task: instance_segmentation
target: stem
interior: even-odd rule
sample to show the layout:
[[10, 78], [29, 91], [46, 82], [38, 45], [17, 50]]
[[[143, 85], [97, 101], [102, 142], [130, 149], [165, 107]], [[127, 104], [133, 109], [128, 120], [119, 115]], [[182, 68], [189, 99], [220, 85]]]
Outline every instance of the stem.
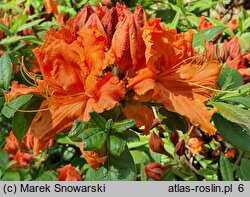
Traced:
[[185, 164], [187, 164], [190, 168], [191, 170], [197, 174], [198, 174], [198, 171], [192, 164], [191, 162], [190, 164], [190, 160], [189, 162], [185, 153], [184, 160], [185, 158]]
[[241, 151], [240, 152], [235, 163], [236, 166], [238, 166], [242, 157], [243, 157], [244, 153], [245, 152]]

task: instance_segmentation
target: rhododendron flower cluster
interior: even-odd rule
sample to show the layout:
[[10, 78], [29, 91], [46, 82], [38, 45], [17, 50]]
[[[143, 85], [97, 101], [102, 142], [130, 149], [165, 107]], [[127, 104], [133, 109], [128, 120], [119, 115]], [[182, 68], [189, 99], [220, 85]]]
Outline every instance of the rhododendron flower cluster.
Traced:
[[[44, 43], [33, 51], [38, 62], [42, 77], [38, 78], [31, 73], [26, 72], [34, 81], [34, 86], [28, 87], [13, 82], [11, 92], [5, 95], [7, 102], [21, 95], [31, 93], [44, 97], [43, 101], [38, 112], [31, 123], [30, 130], [34, 136], [34, 150], [36, 154], [47, 147], [50, 139], [55, 137], [57, 133], [69, 130], [75, 120], [87, 121], [90, 119], [89, 112], [93, 111], [100, 113], [119, 107], [127, 117], [135, 120], [138, 128], [144, 125], [144, 134], [148, 134], [153, 122], [154, 117], [151, 108], [147, 105], [153, 102], [163, 106], [168, 110], [182, 115], [188, 119], [190, 123], [209, 134], [215, 134], [216, 129], [210, 121], [215, 109], [207, 109], [204, 103], [211, 98], [213, 91], [216, 87], [216, 82], [221, 69], [221, 64], [215, 60], [208, 61], [202, 56], [197, 55], [192, 46], [193, 34], [192, 30], [180, 34], [174, 29], [167, 29], [160, 23], [161, 19], [157, 18], [147, 20], [143, 8], [138, 5], [133, 13], [124, 5], [119, 4], [110, 9], [104, 6], [97, 5], [95, 10], [88, 4], [75, 16], [67, 21], [65, 26], [61, 26], [58, 30], [51, 28], [44, 37]], [[80, 148], [85, 158], [94, 169], [104, 163], [106, 157], [99, 158], [98, 154], [93, 151], [84, 151]], [[59, 170], [61, 174], [65, 174], [65, 168]]]
[[22, 140], [22, 143], [19, 143], [17, 139], [14, 135], [13, 132], [10, 132], [10, 134], [6, 139], [6, 143], [4, 147], [4, 149], [9, 156], [9, 161], [15, 160], [13, 161], [17, 162], [11, 167], [14, 168], [20, 168], [28, 166], [32, 161], [34, 158], [32, 154], [29, 154], [29, 151], [33, 149], [33, 135], [30, 130], [29, 130]]

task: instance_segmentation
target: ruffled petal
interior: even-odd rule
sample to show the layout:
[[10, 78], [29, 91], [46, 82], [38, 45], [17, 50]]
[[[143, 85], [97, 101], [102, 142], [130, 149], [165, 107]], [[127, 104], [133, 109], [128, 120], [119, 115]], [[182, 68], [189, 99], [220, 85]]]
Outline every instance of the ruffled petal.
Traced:
[[93, 83], [96, 83], [95, 88], [90, 91], [88, 91], [88, 87], [86, 87], [86, 91], [90, 93], [88, 101], [85, 112], [84, 117], [85, 121], [89, 119], [89, 114], [87, 114], [91, 111], [95, 111], [98, 113], [100, 113], [106, 110], [109, 110], [119, 104], [119, 99], [125, 96], [125, 87], [123, 82], [119, 80], [115, 75], [114, 77], [111, 73], [107, 73], [103, 78], [103, 79], [98, 81], [96, 78], [92, 78]]

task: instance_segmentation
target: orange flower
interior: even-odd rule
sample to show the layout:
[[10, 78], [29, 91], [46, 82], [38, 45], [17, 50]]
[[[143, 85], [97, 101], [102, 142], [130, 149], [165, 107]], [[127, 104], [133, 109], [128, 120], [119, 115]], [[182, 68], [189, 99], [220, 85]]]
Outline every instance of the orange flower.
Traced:
[[70, 164], [68, 164], [61, 168], [57, 169], [57, 170], [60, 174], [59, 178], [58, 176], [58, 181], [81, 181], [82, 179], [81, 177], [75, 168]]
[[234, 158], [235, 154], [233, 149], [230, 149], [226, 151], [225, 156], [228, 158]]
[[65, 23], [64, 19], [65, 15], [63, 13], [59, 13], [56, 17], [56, 22], [59, 27], [61, 27], [65, 25]]
[[14, 155], [16, 154], [19, 148], [19, 143], [15, 136], [14, 135], [12, 131], [11, 131], [9, 136], [5, 138], [5, 145], [3, 149], [9, 154]]
[[31, 129], [35, 138], [34, 148], [35, 154], [39, 154], [39, 150], [42, 150], [46, 148], [51, 138], [54, 138], [57, 133], [70, 129], [75, 119], [88, 121], [90, 111], [95, 111], [99, 113], [110, 109], [119, 104], [119, 99], [124, 96], [125, 92], [124, 83], [111, 73], [102, 71], [109, 65], [105, 62], [108, 42], [107, 36], [96, 13], [92, 13], [92, 8], [87, 5], [79, 14], [69, 21], [65, 27], [62, 26], [58, 31], [54, 29], [49, 30], [44, 38], [44, 44], [38, 47], [33, 51], [37, 60], [44, 80], [38, 81], [38, 87], [28, 87], [14, 83], [11, 92], [4, 96], [9, 100], [21, 94], [25, 94], [33, 92], [43, 95], [45, 98], [41, 105], [41, 111], [37, 113], [32, 122]]
[[190, 148], [190, 150], [192, 154], [196, 154], [200, 153], [202, 149], [202, 145], [203, 143], [199, 140], [196, 138], [191, 138], [188, 140], [188, 144]]
[[85, 151], [83, 150], [83, 146], [84, 146], [82, 142], [80, 144], [79, 142], [79, 147], [82, 154], [89, 165], [90, 167], [94, 169], [98, 169], [100, 165], [105, 163], [107, 156], [99, 157], [97, 152], [93, 151]]
[[[5, 18], [0, 18], [0, 23], [2, 23], [6, 26], [9, 27], [10, 23], [9, 24], [9, 19], [8, 18], [4, 19]], [[0, 40], [4, 38], [5, 37], [4, 33], [0, 28]], [[1, 58], [1, 54], [0, 52], [0, 56]]]
[[55, 13], [57, 13], [58, 12], [57, 7], [59, 5], [52, 0], [44, 0], [44, 5], [46, 10], [48, 14]]
[[34, 158], [33, 156], [27, 153], [23, 152], [17, 152], [14, 156], [9, 158], [10, 162], [11, 161], [13, 160], [17, 162], [11, 167], [14, 168], [21, 168], [26, 167], [31, 163]]
[[209, 22], [210, 21], [205, 20], [204, 16], [201, 16], [200, 18], [200, 22], [197, 28], [199, 31], [202, 30], [206, 29], [210, 27], [214, 26], [213, 23]]
[[136, 77], [128, 79], [129, 86], [140, 96], [147, 95], [148, 98], [152, 98], [164, 104], [167, 109], [185, 116], [190, 119], [191, 123], [199, 127], [204, 131], [210, 134], [214, 134], [216, 130], [210, 122], [210, 120], [215, 110], [207, 110], [204, 104], [205, 101], [209, 100], [212, 94], [211, 88], [215, 88], [217, 79], [221, 66], [217, 61], [203, 62], [195, 61], [195, 57], [193, 57], [192, 40], [193, 33], [190, 31], [178, 35], [174, 29], [166, 29], [161, 26], [159, 19], [151, 19], [148, 23], [143, 32], [143, 36], [146, 46], [146, 59], [147, 67], [138, 71]]
[[229, 21], [226, 25], [226, 27], [227, 27], [233, 32], [236, 27], [237, 29], [238, 24], [238, 20], [237, 19], [233, 19]]
[[11, 130], [9, 137], [6, 137], [5, 142], [6, 142], [4, 148], [4, 149], [7, 153], [11, 155], [15, 155], [17, 153], [19, 149], [22, 151], [29, 151], [33, 149], [33, 146], [34, 140], [32, 132], [31, 133], [30, 129], [24, 137], [23, 136], [22, 143], [20, 144], [15, 136]]
[[39, 93], [39, 89], [36, 87], [28, 87], [24, 85], [20, 84], [20, 86], [17, 81], [12, 81], [12, 85], [11, 90], [9, 93], [5, 93], [4, 95], [5, 97], [5, 101], [8, 102], [13, 99], [14, 99], [19, 96], [24, 94], [35, 93]]

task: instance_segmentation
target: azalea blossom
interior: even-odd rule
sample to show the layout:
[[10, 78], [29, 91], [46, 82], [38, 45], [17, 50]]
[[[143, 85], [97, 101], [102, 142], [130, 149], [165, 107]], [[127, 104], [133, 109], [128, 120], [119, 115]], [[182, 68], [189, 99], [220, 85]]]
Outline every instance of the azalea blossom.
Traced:
[[87, 121], [89, 118], [89, 112], [94, 110], [99, 113], [111, 109], [118, 104], [118, 100], [125, 95], [124, 83], [111, 73], [106, 73], [103, 77], [103, 71], [108, 65], [104, 60], [107, 47], [107, 36], [96, 13], [91, 13], [84, 23], [80, 24], [76, 24], [80, 17], [82, 21], [92, 8], [87, 5], [84, 10], [77, 15], [74, 19], [68, 21], [67, 26], [63, 26], [57, 31], [54, 29], [49, 30], [44, 38], [44, 44], [34, 50], [43, 78], [37, 81], [38, 86], [27, 87], [13, 82], [11, 92], [5, 95], [7, 102], [21, 94], [34, 93], [42, 95], [46, 98], [41, 105], [41, 109], [46, 109], [37, 113], [31, 125], [31, 129], [35, 138], [34, 150], [37, 155], [40, 150], [45, 149], [50, 139], [54, 137], [57, 133], [71, 128], [73, 121], [77, 119]]
[[44, 5], [46, 10], [48, 14], [55, 13], [59, 12], [58, 11], [57, 8], [58, 4], [53, 1], [55, 0], [44, 0]]
[[[144, 126], [144, 134], [148, 134], [152, 126], [154, 117], [151, 109], [143, 104], [152, 102], [164, 105], [166, 109], [183, 115], [194, 125], [209, 134], [215, 134], [216, 128], [209, 122], [216, 109], [207, 110], [205, 102], [209, 100], [215, 88], [221, 65], [215, 60], [207, 61], [196, 55], [192, 47], [193, 31], [178, 34], [175, 29], [168, 29], [163, 26], [158, 18], [147, 20], [143, 9], [138, 5], [133, 13], [124, 5], [117, 4], [114, 8], [109, 9], [104, 6], [98, 6], [94, 9], [87, 3], [84, 8], [75, 16], [69, 20], [57, 30], [51, 28], [44, 37], [44, 43], [33, 50], [42, 76], [38, 78], [35, 74], [29, 72], [22, 66], [25, 73], [34, 81], [34, 85], [29, 87], [12, 81], [12, 90], [4, 96], [7, 102], [21, 95], [31, 93], [44, 98], [40, 107], [31, 124], [30, 129], [34, 136], [34, 143], [33, 148], [36, 155], [49, 146], [49, 142], [60, 132], [69, 130], [75, 120], [86, 121], [90, 119], [89, 112], [93, 111], [100, 113], [110, 110], [116, 106], [120, 107], [127, 118], [133, 118], [136, 122], [138, 128]], [[93, 151], [83, 151], [84, 144], [80, 142], [79, 147], [84, 157], [91, 167], [95, 169], [106, 162], [106, 155], [100, 155]]]
[[194, 154], [198, 154], [200, 153], [202, 149], [202, 145], [203, 143], [197, 138], [190, 138], [188, 141], [188, 145], [190, 148], [191, 153]]
[[4, 148], [3, 148], [7, 154], [8, 152], [9, 157], [9, 161], [16, 161], [16, 163], [11, 167], [14, 168], [21, 168], [26, 167], [32, 162], [34, 158], [33, 155], [29, 154], [28, 152], [33, 149], [33, 135], [30, 130], [29, 130], [22, 140], [22, 143], [20, 144], [15, 136], [11, 130], [9, 137], [6, 137], [5, 142], [6, 142]]
[[192, 42], [193, 32], [189, 31], [181, 34], [177, 34], [175, 29], [166, 29], [160, 25], [160, 19], [151, 19], [148, 23], [143, 32], [143, 38], [146, 45], [146, 50], [145, 54], [146, 58], [146, 67], [140, 70], [136, 73], [136, 77], [128, 79], [128, 84], [137, 94], [139, 99], [142, 95], [145, 99], [151, 100], [153, 99], [165, 105], [164, 106], [169, 110], [185, 116], [190, 119], [191, 123], [200, 128], [207, 133], [214, 134], [216, 130], [214, 126], [209, 122], [215, 110], [207, 110], [204, 104], [211, 97], [212, 93], [211, 89], [216, 87], [216, 83], [221, 66], [217, 61], [203, 62], [205, 61], [196, 61], [197, 57], [194, 56], [194, 52], [192, 48]]

